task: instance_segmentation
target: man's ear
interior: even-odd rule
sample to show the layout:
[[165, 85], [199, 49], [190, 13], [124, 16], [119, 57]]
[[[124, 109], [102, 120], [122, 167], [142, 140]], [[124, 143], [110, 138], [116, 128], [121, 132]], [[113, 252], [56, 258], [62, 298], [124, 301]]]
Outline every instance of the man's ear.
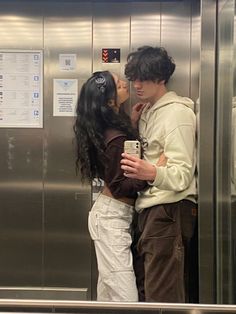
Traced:
[[162, 81], [157, 82], [159, 81], [156, 82], [160, 85], [165, 85], [165, 80], [161, 80]]

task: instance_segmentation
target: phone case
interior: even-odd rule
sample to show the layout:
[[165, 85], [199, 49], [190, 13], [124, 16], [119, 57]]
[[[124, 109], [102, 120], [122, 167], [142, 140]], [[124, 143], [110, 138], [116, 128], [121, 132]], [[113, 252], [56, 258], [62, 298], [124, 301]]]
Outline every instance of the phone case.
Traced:
[[141, 157], [141, 153], [140, 142], [136, 140], [128, 140], [124, 142], [124, 152], [126, 152], [128, 154], [135, 156], [139, 158]]

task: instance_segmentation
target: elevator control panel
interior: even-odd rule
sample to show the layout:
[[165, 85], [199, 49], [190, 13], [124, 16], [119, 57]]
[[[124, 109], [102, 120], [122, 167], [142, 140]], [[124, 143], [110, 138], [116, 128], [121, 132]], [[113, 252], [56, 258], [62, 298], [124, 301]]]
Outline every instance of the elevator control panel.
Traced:
[[102, 62], [105, 63], [120, 63], [120, 48], [102, 48]]

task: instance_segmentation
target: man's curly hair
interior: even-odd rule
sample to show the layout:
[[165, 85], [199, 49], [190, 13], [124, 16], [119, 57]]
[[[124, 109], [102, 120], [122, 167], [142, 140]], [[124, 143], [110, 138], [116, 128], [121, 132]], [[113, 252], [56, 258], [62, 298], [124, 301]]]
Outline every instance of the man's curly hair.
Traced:
[[169, 80], [175, 69], [175, 64], [173, 59], [169, 55], [168, 57], [167, 51], [162, 47], [158, 47], [144, 46], [137, 49], [137, 51], [130, 53], [127, 58], [127, 63], [125, 67], [125, 74], [128, 80], [133, 81], [137, 80], [144, 81], [150, 80], [154, 82], [159, 82], [164, 81], [166, 85]]

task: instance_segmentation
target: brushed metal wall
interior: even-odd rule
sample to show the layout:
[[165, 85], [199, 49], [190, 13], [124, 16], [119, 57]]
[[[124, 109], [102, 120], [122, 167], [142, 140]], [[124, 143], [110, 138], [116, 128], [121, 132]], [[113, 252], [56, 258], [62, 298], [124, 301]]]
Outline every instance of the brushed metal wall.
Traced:
[[235, 240], [234, 226], [235, 222], [232, 218], [236, 207], [231, 209], [231, 189], [230, 185], [231, 175], [230, 171], [231, 155], [231, 126], [234, 64], [233, 59], [234, 10], [235, 0], [222, 0], [216, 1], [206, 0], [201, 3], [201, 56], [200, 79], [200, 104], [199, 161], [200, 168], [199, 179], [199, 204], [200, 208], [199, 215], [199, 244], [200, 299], [201, 303], [235, 303], [234, 283], [235, 275], [235, 256], [235, 251], [233, 252], [232, 240]]
[[[1, 148], [0, 161], [1, 172], [0, 183], [1, 188], [0, 195], [0, 244], [1, 248], [0, 269], [1, 286], [41, 285], [42, 281], [42, 258], [43, 252], [42, 247], [43, 243], [42, 238], [43, 210], [43, 182], [42, 178], [43, 160], [44, 130], [28, 129], [0, 129], [0, 144]], [[23, 3], [22, 5], [5, 2], [1, 4], [1, 16], [0, 20], [1, 38], [1, 48], [36, 49], [42, 49], [43, 45], [43, 22], [39, 12], [41, 6]]]
[[[44, 129], [0, 129], [0, 205], [0, 245], [1, 249], [0, 266], [0, 286], [5, 287], [71, 287], [81, 289], [81, 298], [84, 298], [84, 291], [87, 291], [87, 298], [94, 297], [94, 283], [93, 251], [87, 229], [87, 214], [91, 204], [91, 186], [82, 186], [79, 178], [75, 176], [72, 126], [75, 119], [68, 117], [53, 117], [53, 78], [76, 78], [80, 87], [93, 70], [109, 69], [122, 77], [127, 54], [141, 45], [163, 45], [173, 57], [177, 65], [176, 72], [169, 86], [180, 94], [192, 97], [195, 101], [198, 97], [200, 56], [200, 4], [197, 0], [142, 2], [90, 2], [49, 0], [30, 1], [0, 0], [1, 9], [0, 14], [0, 48], [10, 49], [42, 49], [44, 54]], [[61, 53], [77, 54], [77, 70], [66, 75], [59, 71], [58, 61]], [[121, 63], [105, 64], [101, 61], [101, 48], [121, 48]], [[135, 96], [131, 91], [131, 103], [135, 102]]]
[[[53, 117], [52, 78], [78, 78], [80, 85], [91, 72], [92, 56], [92, 21], [91, 5], [50, 1], [46, 2], [42, 1], [33, 2], [23, 1], [1, 1], [1, 48], [24, 49], [42, 49], [44, 53], [44, 126], [42, 130], [28, 129], [1, 129], [0, 133], [2, 153], [1, 157], [0, 225], [1, 229], [0, 244], [2, 253], [0, 260], [0, 275], [2, 287], [68, 287], [79, 288], [76, 298], [90, 298], [91, 292], [91, 244], [87, 229], [87, 212], [91, 205], [91, 190], [89, 186], [81, 186], [79, 178], [75, 177], [74, 154], [74, 148], [72, 144], [74, 119], [69, 117]], [[66, 75], [59, 72], [59, 53], [77, 53], [79, 60], [76, 71]]]
[[201, 56], [200, 79], [200, 103], [199, 122], [198, 143], [199, 167], [198, 190], [199, 195], [198, 199], [199, 207], [198, 217], [199, 227], [199, 286], [200, 284], [199, 297], [201, 302], [207, 304], [216, 302], [215, 297], [216, 293], [215, 284], [215, 277], [216, 273], [215, 264], [215, 245], [214, 238], [215, 226], [214, 219], [215, 197], [215, 113], [215, 109], [216, 99], [215, 95], [216, 87], [216, 23], [216, 2], [211, 0], [202, 1], [201, 10], [201, 17], [202, 21], [201, 26]]
[[218, 6], [218, 58], [217, 63], [218, 67], [217, 76], [217, 112], [216, 155], [217, 160], [216, 163], [217, 167], [216, 194], [216, 233], [217, 273], [216, 277], [217, 283], [217, 303], [227, 303], [231, 304], [236, 302], [234, 298], [233, 274], [235, 266], [234, 262], [235, 248], [232, 244], [234, 240], [232, 230], [235, 228], [234, 212], [235, 208], [231, 208], [231, 150], [233, 150], [231, 139], [232, 125], [232, 110], [233, 88], [233, 64], [234, 12], [235, 3], [234, 0], [220, 0]]

